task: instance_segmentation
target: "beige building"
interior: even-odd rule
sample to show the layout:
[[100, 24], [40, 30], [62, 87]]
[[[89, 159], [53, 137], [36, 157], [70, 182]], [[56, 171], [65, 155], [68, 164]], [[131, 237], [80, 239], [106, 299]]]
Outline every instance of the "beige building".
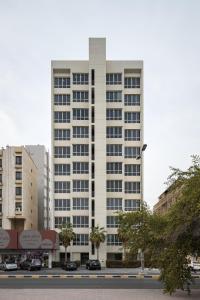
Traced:
[[153, 209], [154, 213], [161, 214], [165, 214], [170, 208], [177, 200], [179, 195], [180, 195], [181, 189], [182, 188], [175, 188], [173, 187], [175, 186], [171, 185], [159, 196], [158, 201], [154, 206]]
[[[141, 161], [141, 148], [143, 144], [143, 61], [116, 61], [106, 60], [106, 38], [89, 38], [89, 60], [79, 61], [52, 61], [52, 176], [52, 191], [53, 209], [52, 228], [58, 229], [63, 223], [72, 222], [76, 237], [68, 251], [72, 260], [80, 260], [82, 264], [89, 258], [96, 258], [95, 250], [89, 239], [90, 228], [97, 225], [104, 227], [107, 233], [106, 241], [100, 248], [100, 259], [103, 265], [107, 259], [120, 259], [122, 255], [122, 248], [117, 235], [118, 219], [115, 211], [132, 211], [140, 208], [143, 184], [141, 182], [143, 167]], [[61, 247], [62, 254], [65, 248]]]
[[4, 149], [3, 147], [0, 151], [0, 228], [7, 229], [14, 229], [18, 230], [29, 229], [37, 229], [38, 220], [37, 213], [38, 215], [37, 188], [37, 169], [33, 161], [27, 151], [23, 146], [19, 147], [12, 147], [8, 146]]

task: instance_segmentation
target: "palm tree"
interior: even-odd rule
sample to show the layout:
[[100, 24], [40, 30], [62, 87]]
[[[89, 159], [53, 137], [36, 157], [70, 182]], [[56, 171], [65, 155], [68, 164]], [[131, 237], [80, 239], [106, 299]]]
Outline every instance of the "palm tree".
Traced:
[[66, 223], [68, 224], [63, 224], [61, 228], [60, 227], [61, 231], [59, 234], [59, 238], [62, 243], [63, 247], [64, 245], [65, 251], [65, 263], [67, 260], [67, 247], [70, 246], [72, 240], [75, 239], [75, 233], [73, 231], [73, 227], [71, 223]]
[[98, 225], [95, 227], [91, 228], [90, 239], [90, 240], [94, 245], [97, 251], [97, 259], [99, 259], [99, 252], [100, 244], [104, 242], [106, 237], [104, 227], [99, 227], [99, 225]]

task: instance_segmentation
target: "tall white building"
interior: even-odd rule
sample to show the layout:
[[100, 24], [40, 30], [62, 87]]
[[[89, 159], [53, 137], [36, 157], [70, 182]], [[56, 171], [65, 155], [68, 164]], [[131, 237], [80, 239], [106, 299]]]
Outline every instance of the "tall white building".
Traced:
[[[89, 38], [89, 60], [79, 61], [52, 61], [52, 156], [53, 222], [52, 227], [58, 229], [63, 223], [72, 222], [76, 237], [69, 250], [71, 260], [80, 260], [82, 264], [89, 258], [96, 258], [95, 250], [89, 240], [90, 228], [97, 225], [104, 227], [107, 233], [106, 241], [100, 248], [100, 259], [103, 265], [107, 259], [120, 259], [122, 255], [122, 248], [117, 235], [118, 220], [115, 212], [120, 210], [129, 211], [139, 209], [142, 196], [142, 168], [140, 155], [143, 142], [143, 61], [114, 61], [106, 60], [106, 38]], [[64, 250], [61, 246], [61, 257]]]
[[38, 202], [38, 228], [39, 230], [46, 229], [50, 228], [50, 199], [49, 195], [50, 195], [49, 191], [50, 185], [50, 178], [49, 157], [49, 153], [46, 149], [44, 145], [25, 145], [26, 148], [35, 164], [37, 168], [37, 180]]

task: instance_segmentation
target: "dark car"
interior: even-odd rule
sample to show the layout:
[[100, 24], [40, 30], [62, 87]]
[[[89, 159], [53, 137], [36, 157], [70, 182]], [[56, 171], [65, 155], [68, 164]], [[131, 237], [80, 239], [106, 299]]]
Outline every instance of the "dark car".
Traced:
[[69, 262], [64, 262], [64, 264], [62, 266], [63, 269], [69, 271], [77, 270], [77, 264], [76, 263], [72, 261], [67, 261]]
[[88, 260], [86, 263], [86, 269], [93, 270], [101, 270], [101, 265], [99, 260]]
[[41, 270], [42, 266], [40, 259], [31, 259], [29, 260], [30, 259], [26, 260], [20, 263], [20, 268], [24, 270], [30, 270], [28, 271], [37, 270]]

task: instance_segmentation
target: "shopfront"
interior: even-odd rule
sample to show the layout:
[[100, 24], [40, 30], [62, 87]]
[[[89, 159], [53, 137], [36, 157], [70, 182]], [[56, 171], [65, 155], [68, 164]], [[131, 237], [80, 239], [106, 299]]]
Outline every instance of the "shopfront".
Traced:
[[42, 262], [42, 263], [50, 268], [52, 267], [52, 257], [55, 251], [59, 249], [59, 238], [57, 232], [52, 230], [42, 230], [44, 231], [30, 230], [19, 231], [13, 230], [6, 230], [0, 229], [0, 262], [7, 260], [12, 260], [18, 263], [28, 258], [39, 258]]

